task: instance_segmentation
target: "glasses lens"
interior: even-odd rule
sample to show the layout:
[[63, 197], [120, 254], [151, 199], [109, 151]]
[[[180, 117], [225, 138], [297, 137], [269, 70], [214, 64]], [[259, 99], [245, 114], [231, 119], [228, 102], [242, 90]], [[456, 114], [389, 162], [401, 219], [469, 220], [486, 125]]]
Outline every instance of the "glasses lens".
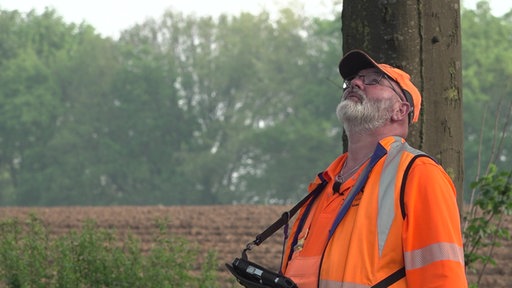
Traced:
[[383, 76], [383, 74], [381, 73], [369, 73], [365, 75], [364, 76], [364, 84], [367, 85], [375, 85], [379, 84], [380, 81]]
[[373, 73], [361, 74], [345, 79], [343, 85], [343, 89], [346, 89], [350, 87], [352, 81], [357, 77], [357, 78], [361, 78], [365, 86], [366, 85], [376, 85], [380, 82], [384, 75], [383, 73], [375, 72]]
[[344, 90], [349, 88], [353, 79], [355, 78], [353, 77], [348, 77], [350, 78], [346, 78], [343, 83], [343, 88]]

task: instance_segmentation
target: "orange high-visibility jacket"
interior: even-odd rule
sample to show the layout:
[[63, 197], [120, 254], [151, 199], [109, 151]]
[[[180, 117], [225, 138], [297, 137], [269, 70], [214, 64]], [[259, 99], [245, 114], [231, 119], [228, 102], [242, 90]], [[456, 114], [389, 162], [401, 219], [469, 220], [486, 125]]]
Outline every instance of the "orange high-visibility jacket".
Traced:
[[[333, 191], [334, 179], [346, 158], [346, 153], [337, 159], [310, 185], [310, 192], [322, 181], [328, 182], [323, 191], [302, 208], [292, 228], [284, 253], [281, 271], [297, 283], [300, 288], [329, 288], [333, 287], [356, 288], [372, 287], [383, 280], [380, 287], [467, 287], [464, 265], [459, 213], [454, 185], [442, 167], [423, 153], [410, 147], [401, 137], [387, 137], [380, 142], [365, 169], [342, 185], [338, 191]], [[345, 201], [349, 202], [350, 195], [355, 195], [344, 216], [339, 216]], [[353, 187], [363, 187], [355, 192]]]

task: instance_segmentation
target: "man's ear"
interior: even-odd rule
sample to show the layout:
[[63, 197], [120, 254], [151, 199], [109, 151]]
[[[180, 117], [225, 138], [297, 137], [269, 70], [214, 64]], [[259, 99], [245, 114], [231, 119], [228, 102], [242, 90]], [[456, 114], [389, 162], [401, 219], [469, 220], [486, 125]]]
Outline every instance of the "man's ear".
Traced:
[[398, 107], [399, 108], [395, 110], [392, 116], [392, 120], [397, 121], [399, 121], [403, 119], [407, 119], [408, 121], [408, 116], [410, 109], [410, 104], [406, 102], [401, 102]]

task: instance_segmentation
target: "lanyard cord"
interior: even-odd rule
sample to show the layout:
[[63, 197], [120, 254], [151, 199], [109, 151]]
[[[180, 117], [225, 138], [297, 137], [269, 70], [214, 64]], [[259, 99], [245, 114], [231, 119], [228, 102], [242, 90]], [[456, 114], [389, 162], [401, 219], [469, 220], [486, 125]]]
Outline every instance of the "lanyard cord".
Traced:
[[362, 189], [366, 183], [368, 178], [369, 174], [373, 168], [380, 159], [387, 154], [387, 150], [382, 146], [378, 145], [375, 151], [372, 155], [368, 164], [362, 173], [358, 178], [356, 183], [351, 190], [347, 198], [344, 202], [333, 223], [329, 231], [328, 242], [334, 233], [334, 232], [346, 214], [356, 196]]

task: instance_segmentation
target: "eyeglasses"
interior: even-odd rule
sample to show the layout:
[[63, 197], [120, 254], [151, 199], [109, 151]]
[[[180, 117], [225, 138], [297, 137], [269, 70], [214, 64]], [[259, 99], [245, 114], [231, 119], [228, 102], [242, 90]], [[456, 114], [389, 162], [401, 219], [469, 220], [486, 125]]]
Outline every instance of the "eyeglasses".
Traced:
[[343, 88], [345, 89], [349, 88], [353, 80], [357, 78], [361, 78], [363, 82], [364, 85], [369, 85], [367, 86], [375, 85], [379, 84], [382, 79], [385, 75], [384, 73], [378, 72], [369, 72], [371, 73], [363, 74], [358, 74], [354, 76], [349, 77], [345, 79], [344, 78]]
[[405, 100], [406, 101], [405, 97], [399, 93], [398, 92], [394, 87], [391, 82], [391, 81], [387, 75], [383, 73], [379, 72], [368, 72], [370, 73], [362, 74], [358, 74], [354, 76], [345, 79], [343, 85], [343, 90], [348, 89], [351, 85], [352, 81], [356, 78], [361, 78], [364, 85], [369, 86], [380, 84], [380, 82], [383, 78], [386, 79], [389, 85], [388, 87], [392, 89], [402, 102]]

